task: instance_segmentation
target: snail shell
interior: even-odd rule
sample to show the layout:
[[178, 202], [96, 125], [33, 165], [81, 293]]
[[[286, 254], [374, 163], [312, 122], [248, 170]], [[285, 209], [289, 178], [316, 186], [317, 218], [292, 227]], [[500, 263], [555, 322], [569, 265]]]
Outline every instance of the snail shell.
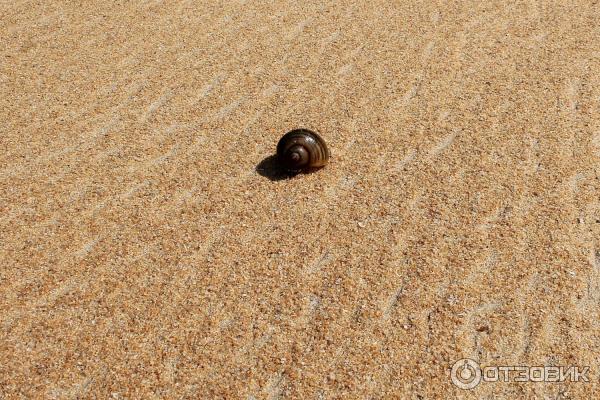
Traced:
[[324, 140], [316, 133], [307, 129], [295, 129], [285, 134], [279, 141], [277, 145], [277, 154], [278, 158], [285, 168], [291, 171], [298, 171], [321, 167], [327, 164], [330, 156], [329, 150]]

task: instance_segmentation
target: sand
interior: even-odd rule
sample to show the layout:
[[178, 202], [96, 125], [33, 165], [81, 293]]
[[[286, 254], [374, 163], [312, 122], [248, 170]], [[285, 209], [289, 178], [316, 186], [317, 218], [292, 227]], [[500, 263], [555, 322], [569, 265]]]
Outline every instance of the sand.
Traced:
[[[598, 390], [600, 331], [600, 3], [594, 1], [444, 2], [299, 2], [87, 1], [1, 2], [0, 8], [0, 399], [36, 398], [345, 399], [409, 399], [488, 398], [591, 399]], [[590, 366], [589, 383], [483, 382], [472, 390], [462, 390], [451, 383], [450, 367], [465, 356], [487, 366]], [[328, 141], [332, 154], [330, 165], [316, 172], [282, 180], [256, 167], [268, 163], [280, 136], [297, 126], [316, 130]]]

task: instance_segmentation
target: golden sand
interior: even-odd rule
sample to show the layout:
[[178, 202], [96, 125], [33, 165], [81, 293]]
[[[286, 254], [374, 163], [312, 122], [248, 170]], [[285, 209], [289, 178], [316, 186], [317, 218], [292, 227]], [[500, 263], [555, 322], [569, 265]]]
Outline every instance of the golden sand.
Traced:
[[[326, 5], [300, 2], [86, 1], [1, 2], [0, 8], [0, 399], [34, 398], [361, 399], [507, 398], [592, 399], [598, 391], [600, 336], [600, 3], [593, 1], [360, 2], [353, 0]], [[450, 366], [465, 356], [485, 365], [590, 365], [589, 383], [484, 382], [471, 391], [452, 385]], [[297, 126], [315, 129], [329, 142], [332, 163], [316, 173], [277, 180], [255, 169], [270, 160], [280, 135]]]

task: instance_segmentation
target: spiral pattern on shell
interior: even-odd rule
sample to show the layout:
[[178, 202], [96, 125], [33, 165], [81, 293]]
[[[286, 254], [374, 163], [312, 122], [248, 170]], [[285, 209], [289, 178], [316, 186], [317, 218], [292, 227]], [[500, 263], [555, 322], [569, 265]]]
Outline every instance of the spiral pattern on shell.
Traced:
[[315, 132], [303, 128], [293, 130], [285, 134], [279, 141], [277, 147], [277, 155], [281, 163], [290, 171], [298, 171], [321, 167], [327, 164], [330, 156], [329, 150], [324, 140]]

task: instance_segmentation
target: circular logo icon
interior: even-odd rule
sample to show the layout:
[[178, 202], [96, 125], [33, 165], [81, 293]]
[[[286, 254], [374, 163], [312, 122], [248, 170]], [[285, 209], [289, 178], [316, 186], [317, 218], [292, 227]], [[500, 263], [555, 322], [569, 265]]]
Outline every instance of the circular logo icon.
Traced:
[[465, 390], [473, 389], [481, 382], [482, 376], [482, 372], [478, 363], [471, 359], [465, 358], [455, 362], [452, 367], [451, 372], [451, 379], [453, 384], [458, 387]]

